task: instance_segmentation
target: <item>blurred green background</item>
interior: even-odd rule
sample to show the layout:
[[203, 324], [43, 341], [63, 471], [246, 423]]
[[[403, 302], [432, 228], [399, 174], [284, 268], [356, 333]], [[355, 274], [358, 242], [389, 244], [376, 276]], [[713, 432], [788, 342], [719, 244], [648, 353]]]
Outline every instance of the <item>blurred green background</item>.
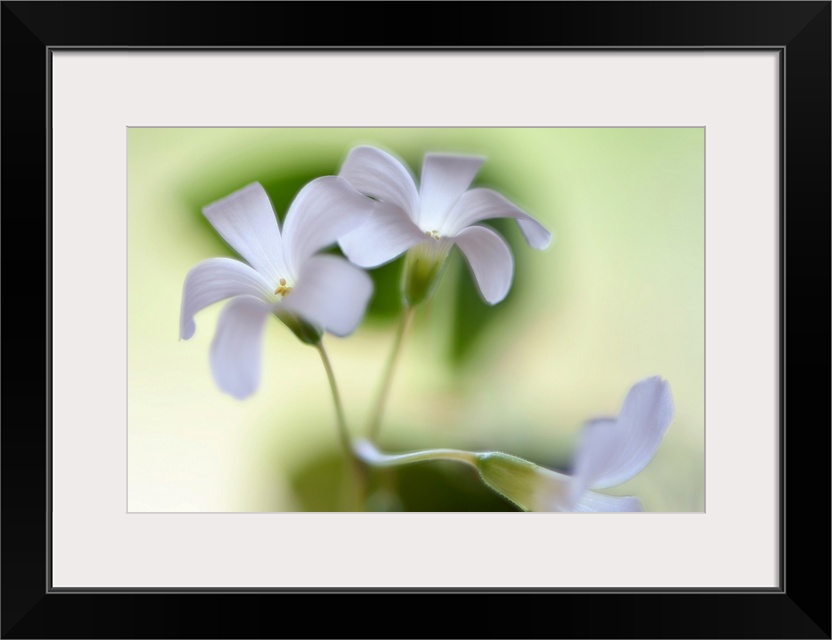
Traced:
[[[639, 496], [648, 511], [686, 512], [704, 510], [704, 130], [699, 128], [444, 128], [368, 129], [129, 128], [128, 137], [128, 510], [132, 511], [258, 512], [271, 511], [335, 511], [343, 504], [345, 474], [326, 377], [316, 351], [300, 343], [276, 318], [266, 323], [261, 388], [243, 402], [219, 392], [211, 377], [208, 352], [222, 302], [196, 315], [197, 333], [189, 342], [177, 340], [182, 286], [187, 271], [201, 260], [218, 256], [237, 257], [201, 215], [202, 207], [252, 182], [262, 182], [281, 220], [298, 189], [316, 176], [336, 174], [349, 149], [358, 144], [373, 144], [400, 156], [418, 177], [425, 151], [477, 153], [488, 158], [473, 185], [493, 187], [545, 224], [555, 234], [553, 244], [543, 253], [527, 247], [513, 221], [492, 222], [511, 244], [515, 259], [514, 284], [507, 299], [492, 308], [481, 301], [463, 258], [456, 249], [433, 300], [420, 308], [399, 363], [379, 443], [388, 452], [433, 447], [507, 451], [555, 469], [568, 469], [579, 428], [590, 417], [616, 414], [631, 384], [657, 374], [670, 381], [676, 407], [674, 420], [654, 460], [638, 476], [606, 493]], [[400, 260], [372, 272], [377, 288], [366, 320], [349, 339], [326, 338], [353, 433], [363, 434], [391, 343], [399, 309]], [[480, 484], [473, 470], [442, 461], [375, 474], [372, 508], [424, 511], [513, 510], [513, 506]]]

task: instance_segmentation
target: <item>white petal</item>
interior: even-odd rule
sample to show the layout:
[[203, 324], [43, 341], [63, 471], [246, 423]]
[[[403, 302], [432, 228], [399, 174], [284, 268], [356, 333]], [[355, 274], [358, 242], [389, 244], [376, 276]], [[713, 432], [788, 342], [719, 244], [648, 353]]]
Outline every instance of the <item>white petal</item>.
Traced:
[[363, 268], [372, 268], [393, 260], [407, 250], [425, 239], [425, 234], [414, 224], [403, 210], [396, 206], [379, 203], [370, 220], [361, 227], [341, 237], [338, 244], [349, 260]]
[[228, 302], [220, 314], [216, 333], [210, 349], [211, 368], [216, 382], [220, 389], [241, 400], [251, 394], [259, 387], [261, 362], [261, 346], [264, 323], [274, 309], [273, 305], [251, 296], [239, 296]]
[[373, 290], [372, 281], [368, 274], [356, 266], [339, 257], [330, 255], [316, 255], [305, 262], [295, 287], [282, 301], [283, 308], [338, 336], [344, 336], [353, 332], [362, 319]]
[[552, 234], [534, 218], [517, 207], [501, 195], [493, 190], [479, 188], [468, 191], [461, 196], [449, 215], [449, 222], [452, 226], [452, 234], [456, 234], [466, 227], [481, 220], [497, 218], [515, 218], [525, 238], [530, 246], [536, 249], [545, 249], [551, 242]]
[[201, 262], [190, 270], [185, 279], [183, 290], [180, 321], [180, 339], [190, 339], [195, 331], [194, 314], [209, 305], [227, 298], [246, 294], [268, 300], [272, 297], [272, 287], [257, 271], [242, 262], [228, 258], [215, 258]]
[[224, 239], [253, 267], [270, 281], [276, 281], [286, 273], [280, 232], [273, 208], [265, 191], [259, 183], [253, 183], [224, 198], [205, 207], [202, 212]]
[[504, 239], [494, 231], [485, 227], [476, 225], [467, 228], [453, 238], [464, 254], [471, 268], [481, 294], [488, 303], [493, 305], [505, 298], [511, 286], [513, 274], [513, 257], [510, 249]]
[[575, 512], [642, 512], [643, 508], [638, 498], [632, 497], [622, 497], [610, 496], [588, 491], [583, 494], [574, 509]]
[[424, 231], [438, 230], [441, 235], [450, 234], [445, 222], [454, 205], [470, 185], [484, 161], [483, 157], [440, 154], [426, 154], [423, 163], [420, 186], [420, 208], [417, 222]]
[[326, 176], [314, 180], [304, 186], [293, 201], [285, 218], [283, 230], [284, 248], [292, 278], [297, 277], [304, 261], [318, 251], [336, 242], [339, 238], [367, 222], [370, 218], [373, 210], [377, 203], [356, 191], [345, 179], [335, 176]]
[[619, 417], [615, 420], [597, 420], [586, 425], [582, 431], [575, 460], [574, 475], [578, 484], [583, 487], [602, 488], [613, 486], [626, 481], [644, 468], [654, 456], [673, 417], [674, 409], [669, 384], [657, 376], [637, 382], [630, 390], [625, 400]]
[[419, 197], [413, 177], [403, 164], [391, 155], [374, 147], [360, 146], [350, 151], [339, 173], [346, 180], [360, 192], [401, 208], [411, 219], [418, 211]]

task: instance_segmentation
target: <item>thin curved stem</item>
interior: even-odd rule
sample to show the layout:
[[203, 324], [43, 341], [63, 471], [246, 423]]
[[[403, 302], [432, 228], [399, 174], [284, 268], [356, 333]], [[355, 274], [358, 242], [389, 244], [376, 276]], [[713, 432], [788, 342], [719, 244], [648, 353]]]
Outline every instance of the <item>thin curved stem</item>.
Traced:
[[348, 457], [351, 458], [354, 454], [351, 444], [351, 439], [346, 424], [343, 408], [334, 373], [329, 358], [321, 340], [315, 345], [321, 357], [329, 382], [331, 389], [336, 412], [336, 418], [340, 440]]
[[368, 433], [369, 440], [377, 440], [382, 418], [392, 384], [393, 374], [401, 351], [401, 347], [415, 311], [415, 306], [405, 306], [397, 329], [392, 348], [385, 367], [381, 386], [376, 403], [374, 412], [369, 424]]
[[378, 450], [373, 443], [367, 440], [359, 440], [354, 444], [354, 454], [367, 465], [378, 467], [393, 467], [417, 462], [439, 460], [451, 460], [461, 462], [476, 467], [479, 454], [468, 451], [453, 449], [433, 449], [401, 454], [385, 454]]

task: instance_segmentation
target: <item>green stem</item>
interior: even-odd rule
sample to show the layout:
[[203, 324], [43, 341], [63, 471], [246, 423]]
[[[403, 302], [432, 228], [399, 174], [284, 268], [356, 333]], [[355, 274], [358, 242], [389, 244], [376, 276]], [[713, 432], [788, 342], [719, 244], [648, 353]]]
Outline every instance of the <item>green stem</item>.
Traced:
[[346, 455], [354, 482], [345, 486], [346, 491], [345, 497], [349, 505], [349, 510], [362, 512], [369, 485], [368, 469], [358, 457], [353, 449], [335, 376], [329, 358], [321, 340], [314, 345], [319, 351], [330, 385], [335, 407], [339, 436]]
[[394, 339], [392, 349], [385, 367], [382, 383], [373, 415], [369, 423], [368, 436], [370, 440], [377, 440], [383, 413], [386, 405], [392, 383], [393, 374], [401, 351], [401, 347], [415, 311], [415, 307], [407, 305], [404, 309]]
[[325, 368], [331, 389], [336, 412], [336, 417], [340, 439], [346, 453], [349, 458], [353, 458], [354, 454], [351, 444], [351, 439], [348, 432], [342, 404], [341, 401], [332, 366], [322, 341], [320, 341], [315, 345], [318, 350]]
[[390, 467], [424, 461], [441, 460], [451, 460], [465, 463], [476, 467], [479, 454], [468, 451], [452, 449], [433, 449], [401, 454], [385, 454], [378, 450], [373, 443], [368, 440], [359, 440], [355, 443], [354, 450], [355, 455], [366, 464], [375, 467]]

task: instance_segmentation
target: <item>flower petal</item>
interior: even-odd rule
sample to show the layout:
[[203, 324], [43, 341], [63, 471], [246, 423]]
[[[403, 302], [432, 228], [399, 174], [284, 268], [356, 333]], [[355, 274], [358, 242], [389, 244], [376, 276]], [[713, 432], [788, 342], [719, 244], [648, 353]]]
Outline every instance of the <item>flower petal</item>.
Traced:
[[340, 257], [329, 255], [316, 255], [305, 262], [295, 287], [281, 302], [283, 308], [324, 329], [338, 336], [344, 336], [353, 332], [362, 319], [373, 290], [372, 281], [367, 273]]
[[221, 390], [239, 399], [249, 396], [258, 388], [260, 379], [262, 334], [266, 318], [271, 314], [274, 306], [258, 298], [246, 295], [237, 297], [228, 302], [221, 312], [210, 352], [211, 367], [215, 381]]
[[270, 281], [276, 282], [285, 272], [282, 244], [278, 225], [273, 208], [265, 191], [259, 183], [253, 183], [205, 207], [203, 213], [220, 235], [255, 269]]
[[393, 260], [407, 250], [425, 239], [425, 234], [416, 226], [402, 209], [396, 206], [379, 203], [370, 220], [361, 227], [339, 238], [339, 246], [350, 261], [364, 268], [372, 268]]
[[362, 225], [370, 219], [373, 210], [377, 203], [357, 191], [343, 178], [335, 176], [325, 176], [312, 181], [302, 188], [290, 206], [284, 222], [283, 231], [284, 248], [292, 277], [296, 279], [305, 260], [318, 251], [334, 243], [342, 236]]
[[194, 314], [209, 305], [226, 298], [248, 294], [268, 301], [272, 296], [272, 289], [267, 281], [256, 271], [245, 263], [229, 258], [216, 258], [206, 260], [193, 267], [186, 276], [183, 291], [180, 321], [180, 339], [190, 339], [195, 331]]
[[382, 201], [400, 207], [411, 219], [418, 213], [419, 197], [413, 177], [403, 163], [384, 151], [370, 146], [359, 146], [350, 151], [339, 173], [341, 177], [345, 179], [357, 190]]
[[485, 160], [483, 157], [429, 153], [425, 155], [422, 168], [420, 192], [420, 206], [417, 224], [425, 231], [437, 230], [441, 235], [449, 235], [449, 229], [446, 220], [454, 205], [470, 185]]
[[481, 294], [488, 303], [493, 305], [505, 298], [511, 286], [513, 274], [513, 257], [510, 249], [504, 239], [498, 234], [492, 230], [482, 226], [475, 225], [467, 228], [454, 237], [454, 241], [460, 247], [470, 266]]
[[477, 188], [466, 192], [459, 199], [449, 215], [449, 221], [453, 226], [451, 231], [454, 235], [468, 226], [482, 220], [496, 218], [515, 218], [528, 244], [535, 249], [545, 249], [551, 242], [552, 234], [534, 218], [517, 207], [500, 194], [490, 189]]
[[639, 499], [634, 497], [619, 497], [606, 495], [589, 491], [586, 491], [580, 499], [574, 508], [574, 512], [643, 512], [643, 507]]
[[615, 420], [597, 420], [587, 424], [582, 431], [576, 455], [574, 473], [576, 484], [584, 488], [591, 487], [597, 489], [613, 486], [626, 481], [644, 468], [654, 456], [673, 417], [674, 409], [669, 384], [658, 377], [651, 377], [635, 384], [630, 390], [623, 404], [620, 416]]

